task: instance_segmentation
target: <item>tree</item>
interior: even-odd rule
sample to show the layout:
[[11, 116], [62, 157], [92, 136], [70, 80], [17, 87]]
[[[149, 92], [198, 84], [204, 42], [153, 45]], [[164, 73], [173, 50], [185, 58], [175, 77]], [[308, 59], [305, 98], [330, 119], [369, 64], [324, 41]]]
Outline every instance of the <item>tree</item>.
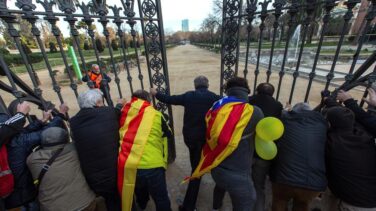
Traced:
[[96, 40], [95, 41], [98, 52], [102, 53], [103, 52], [105, 48], [100, 38], [96, 38]]
[[24, 52], [28, 55], [30, 55], [32, 52], [28, 45], [22, 41], [21, 44], [21, 46]]
[[115, 39], [111, 41], [111, 46], [114, 51], [117, 51], [118, 49], [118, 43]]
[[107, 27], [108, 33], [109, 31], [109, 36], [110, 42], [111, 42], [116, 39], [116, 33], [114, 29], [115, 28], [109, 27]]
[[56, 46], [54, 42], [50, 42], [49, 44], [50, 52], [51, 53], [57, 52], [57, 50]]

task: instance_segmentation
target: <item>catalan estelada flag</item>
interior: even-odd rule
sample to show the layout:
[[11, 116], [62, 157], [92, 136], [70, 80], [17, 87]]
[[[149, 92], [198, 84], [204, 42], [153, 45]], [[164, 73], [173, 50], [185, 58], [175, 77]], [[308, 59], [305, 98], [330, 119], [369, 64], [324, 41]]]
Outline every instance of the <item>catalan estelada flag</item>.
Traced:
[[215, 103], [211, 109], [207, 113], [205, 119], [207, 128], [206, 131], [206, 143], [203, 148], [200, 162], [191, 177], [186, 178], [185, 182], [191, 179], [199, 178], [206, 173], [217, 166], [237, 148], [243, 133], [251, 118], [253, 113], [253, 106], [249, 105], [246, 101], [232, 97], [225, 97]]
[[136, 98], [132, 98], [131, 102], [127, 103], [122, 109], [120, 121], [120, 147], [118, 161], [118, 190], [121, 196], [122, 207], [122, 211], [131, 211], [132, 206], [137, 170], [139, 164], [147, 141], [154, 123], [154, 119], [157, 115], [157, 112], [149, 102]]

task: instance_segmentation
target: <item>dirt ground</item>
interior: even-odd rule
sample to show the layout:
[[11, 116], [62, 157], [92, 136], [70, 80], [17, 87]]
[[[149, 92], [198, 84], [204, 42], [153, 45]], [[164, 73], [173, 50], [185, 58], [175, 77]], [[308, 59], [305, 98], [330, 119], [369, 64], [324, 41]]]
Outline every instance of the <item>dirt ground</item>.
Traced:
[[[196, 47], [191, 45], [184, 45], [172, 48], [167, 51], [167, 56], [169, 73], [171, 90], [171, 94], [180, 94], [193, 89], [193, 80], [196, 76], [201, 75], [208, 76], [210, 83], [210, 90], [219, 93], [220, 70], [220, 55]], [[177, 205], [181, 203], [184, 197], [187, 184], [181, 184], [183, 178], [190, 174], [190, 167], [188, 155], [188, 151], [184, 144], [181, 131], [184, 111], [182, 107], [174, 106], [173, 112], [177, 157], [175, 162], [169, 166], [167, 173], [167, 183], [173, 210], [177, 210]], [[199, 211], [207, 211], [211, 210], [212, 198], [212, 191], [214, 187], [214, 183], [210, 175], [205, 175], [202, 180], [200, 191], [197, 204]], [[78, 110], [78, 105], [72, 90], [69, 86], [68, 80], [66, 76], [62, 74], [62, 69], [60, 68], [56, 78], [60, 81], [62, 88], [62, 93], [66, 102], [71, 108], [69, 113], [72, 117]], [[47, 71], [37, 71], [42, 83], [43, 96], [58, 105], [59, 103], [56, 93], [52, 90], [51, 81]], [[298, 78], [292, 104], [303, 101], [305, 94], [308, 80], [302, 78]], [[324, 84], [317, 82], [313, 82], [309, 101], [311, 105], [316, 106], [320, 100], [320, 91], [324, 89]], [[292, 79], [291, 75], [286, 74], [283, 80], [280, 98], [281, 102], [286, 102], [291, 89]], [[121, 89], [125, 98], [130, 99], [129, 85], [126, 77], [125, 70], [119, 74], [121, 82]], [[141, 88], [137, 67], [131, 68], [132, 82], [135, 90]], [[141, 65], [145, 89], [149, 90], [149, 81], [145, 61]], [[247, 78], [249, 80], [251, 89], [253, 90], [254, 82], [253, 65], [249, 65], [248, 69], [250, 72]], [[111, 93], [113, 100], [119, 97], [115, 82], [111, 82]], [[258, 83], [266, 81], [266, 70], [261, 68], [261, 72], [258, 78]], [[273, 72], [270, 82], [277, 86], [279, 77], [277, 72]], [[1, 95], [7, 104], [14, 99], [11, 95], [1, 92]], [[231, 210], [231, 204], [227, 195], [222, 211]], [[351, 92], [358, 99], [363, 94], [359, 89]], [[79, 93], [87, 89], [86, 84], [80, 84], [78, 88]], [[27, 73], [18, 75], [27, 82], [30, 83]], [[244, 64], [239, 64], [239, 75], [243, 75]], [[153, 210], [153, 203], [149, 203], [148, 210]], [[270, 205], [270, 196], [266, 203]], [[109, 75], [114, 79], [114, 74]], [[1, 80], [6, 81], [3, 77]]]

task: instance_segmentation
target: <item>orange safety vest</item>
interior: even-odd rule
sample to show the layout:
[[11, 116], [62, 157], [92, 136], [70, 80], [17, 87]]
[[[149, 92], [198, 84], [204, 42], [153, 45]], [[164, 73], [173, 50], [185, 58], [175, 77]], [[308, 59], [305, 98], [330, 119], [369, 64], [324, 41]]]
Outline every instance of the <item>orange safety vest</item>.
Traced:
[[93, 83], [94, 81], [94, 88], [100, 88], [100, 84], [102, 80], [102, 76], [101, 74], [97, 74], [90, 72], [89, 73], [89, 78]]

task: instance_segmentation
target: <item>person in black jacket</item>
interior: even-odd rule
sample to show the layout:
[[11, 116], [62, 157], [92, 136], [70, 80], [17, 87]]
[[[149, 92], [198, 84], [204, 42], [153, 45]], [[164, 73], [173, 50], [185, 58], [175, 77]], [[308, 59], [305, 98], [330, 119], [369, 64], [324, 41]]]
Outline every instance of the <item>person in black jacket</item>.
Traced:
[[[376, 116], [371, 115], [370, 113], [363, 110], [352, 97], [349, 93], [342, 90], [340, 90], [337, 95], [337, 100], [343, 102], [345, 106], [354, 112], [357, 123], [358, 122], [364, 127], [368, 130], [367, 131], [376, 136]], [[369, 95], [369, 99], [363, 99], [371, 106], [376, 106], [376, 93], [374, 89], [369, 87], [368, 91]]]
[[[183, 94], [170, 96], [157, 92], [155, 88], [149, 91], [160, 101], [168, 104], [184, 106], [184, 120], [183, 131], [184, 141], [189, 150], [191, 167], [193, 172], [197, 166], [200, 160], [201, 152], [203, 146], [205, 142], [205, 135], [206, 131], [205, 120], [205, 115], [215, 101], [219, 100], [221, 98], [214, 93], [208, 90], [209, 82], [205, 76], [199, 76], [194, 79], [195, 91], [189, 91]], [[200, 184], [200, 179], [190, 181], [187, 190], [183, 203], [178, 209], [182, 211], [186, 210], [189, 211], [194, 211]]]
[[325, 191], [327, 184], [325, 164], [325, 150], [327, 127], [327, 123], [323, 116], [318, 112], [312, 111], [308, 104], [304, 103], [297, 103], [290, 112], [283, 113], [281, 119], [284, 125], [284, 134], [277, 142], [278, 153], [276, 157], [273, 161], [271, 172], [271, 177], [273, 194], [272, 211], [286, 211], [289, 200], [293, 199], [293, 210], [308, 211], [310, 202], [322, 192]]
[[24, 102], [17, 105], [17, 113], [13, 116], [10, 119], [8, 115], [4, 113], [0, 113], [0, 148], [8, 140], [21, 131], [26, 121], [26, 116], [30, 111], [30, 105], [26, 102]]
[[120, 197], [117, 188], [117, 166], [119, 146], [119, 120], [120, 110], [112, 107], [108, 107], [104, 106], [103, 97], [101, 91], [92, 89], [80, 94], [78, 98], [80, 110], [75, 116], [71, 118], [70, 122], [72, 137], [74, 143], [76, 147], [79, 159], [83, 173], [90, 187], [97, 195], [101, 196], [105, 199], [107, 210], [116, 211], [120, 210]]
[[376, 210], [376, 147], [374, 139], [370, 134], [366, 132], [364, 128], [356, 124], [354, 114], [350, 109], [343, 107], [336, 106], [328, 109], [326, 115], [327, 120], [330, 124], [326, 149], [326, 157], [328, 185], [332, 193], [341, 201], [339, 205], [340, 210], [362, 210], [366, 208]]
[[[271, 117], [280, 118], [283, 108], [282, 104], [278, 101], [273, 98], [273, 95], [275, 90], [273, 85], [269, 83], [262, 83], [257, 86], [256, 91], [254, 95], [249, 97], [249, 103], [256, 106], [260, 108], [264, 114], [265, 117]], [[255, 152], [255, 156], [252, 167], [252, 176], [257, 196], [254, 211], [265, 211], [265, 182], [271, 165], [271, 161], [267, 161], [260, 158]]]
[[[30, 111], [30, 107], [28, 103], [26, 102], [17, 105], [17, 113], [13, 116], [9, 118], [9, 115], [5, 113], [0, 113], [0, 147], [3, 147], [4, 144], [7, 144], [10, 139], [21, 131], [26, 121], [26, 114], [27, 116]], [[4, 202], [2, 198], [0, 198], [0, 211], [1, 211], [5, 210], [5, 206]], [[0, 168], [0, 174], [2, 174], [3, 173]]]
[[[39, 206], [35, 201], [36, 195], [36, 191], [32, 176], [27, 167], [26, 160], [31, 153], [33, 148], [41, 144], [41, 134], [47, 127], [58, 127], [65, 128], [63, 121], [68, 110], [68, 107], [63, 104], [60, 107], [60, 113], [52, 119], [51, 111], [43, 111], [43, 119], [33, 121], [26, 127], [22, 129], [20, 133], [13, 137], [7, 144], [9, 166], [13, 174], [15, 183], [13, 192], [5, 199], [5, 205], [8, 210], [22, 206], [29, 210], [35, 211], [39, 210]], [[8, 109], [11, 111], [14, 109]], [[51, 121], [47, 123], [50, 119]]]

